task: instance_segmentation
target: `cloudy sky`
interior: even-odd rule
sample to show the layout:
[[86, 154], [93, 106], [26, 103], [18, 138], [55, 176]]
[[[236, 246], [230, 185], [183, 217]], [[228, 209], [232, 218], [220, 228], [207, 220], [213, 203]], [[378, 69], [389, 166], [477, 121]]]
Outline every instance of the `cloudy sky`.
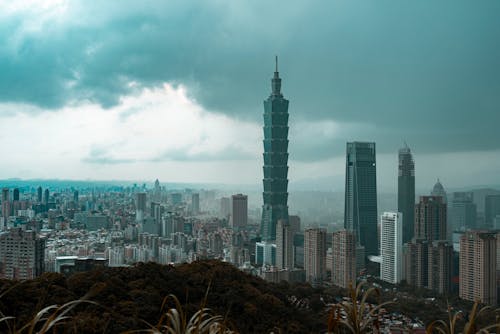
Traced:
[[256, 184], [262, 177], [262, 102], [269, 94], [275, 54], [279, 55], [284, 94], [290, 101], [290, 181], [343, 190], [345, 143], [349, 141], [373, 141], [377, 143], [379, 189], [395, 189], [398, 149], [406, 141], [413, 151], [416, 162], [417, 188], [430, 189], [438, 176], [447, 187], [500, 184], [500, 2], [496, 0], [470, 1], [400, 1], [396, 0], [362, 1], [256, 1], [213, 0], [209, 1], [172, 0], [168, 1], [20, 1], [0, 0], [0, 148], [2, 152], [0, 178], [48, 178], [114, 180], [151, 180], [157, 178], [166, 182], [217, 182], [229, 184]]

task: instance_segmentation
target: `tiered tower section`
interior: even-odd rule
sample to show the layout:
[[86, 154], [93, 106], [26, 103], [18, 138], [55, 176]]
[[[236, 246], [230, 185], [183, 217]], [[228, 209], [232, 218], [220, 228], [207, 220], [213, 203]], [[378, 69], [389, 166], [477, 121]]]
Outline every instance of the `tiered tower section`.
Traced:
[[264, 102], [264, 138], [263, 142], [264, 146], [264, 151], [263, 156], [264, 162], [263, 171], [264, 175], [263, 184], [263, 204], [261, 228], [261, 234], [264, 241], [276, 240], [276, 225], [278, 220], [282, 219], [288, 222], [288, 191], [287, 193], [288, 181], [287, 177], [288, 171], [288, 116], [289, 118], [288, 109], [289, 101], [285, 99], [281, 93], [281, 80], [279, 76], [277, 58], [276, 59], [276, 68], [272, 82], [272, 93]]

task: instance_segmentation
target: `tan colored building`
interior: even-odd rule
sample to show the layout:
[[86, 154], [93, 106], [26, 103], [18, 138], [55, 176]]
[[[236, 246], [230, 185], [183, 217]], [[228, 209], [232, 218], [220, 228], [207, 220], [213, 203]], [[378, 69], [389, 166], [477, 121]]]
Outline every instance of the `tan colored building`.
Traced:
[[231, 215], [230, 224], [233, 230], [239, 231], [246, 228], [248, 220], [248, 196], [241, 194], [236, 194], [231, 196]]
[[343, 288], [348, 288], [351, 283], [353, 287], [356, 285], [356, 239], [353, 231], [342, 230], [333, 233], [332, 242], [332, 283]]
[[426, 239], [430, 242], [437, 240], [443, 240], [447, 239], [447, 231], [446, 227], [447, 221], [447, 208], [446, 204], [441, 196], [420, 196], [419, 203], [415, 205], [415, 238]]
[[467, 231], [462, 236], [460, 240], [460, 264], [459, 268], [460, 272], [459, 293], [460, 298], [472, 301], [478, 300], [482, 303], [492, 305], [497, 305], [496, 268], [496, 260], [497, 244], [496, 233], [492, 232], [476, 231]]
[[407, 282], [407, 284], [418, 287], [427, 287], [428, 283], [428, 253], [429, 247], [427, 239], [414, 239], [409, 243], [405, 244], [404, 257], [404, 276]]
[[306, 280], [312, 284], [320, 284], [322, 280], [326, 278], [326, 230], [319, 228], [313, 228], [309, 229], [306, 229], [304, 235], [304, 268], [306, 272]]
[[428, 288], [442, 294], [448, 294], [451, 290], [451, 281], [453, 257], [453, 248], [452, 243], [445, 240], [438, 240], [440, 241], [435, 241], [429, 244], [428, 255]]
[[277, 223], [276, 228], [276, 267], [279, 269], [294, 269], [294, 257], [293, 250], [294, 233], [291, 226], [284, 220], [280, 219]]
[[453, 248], [452, 243], [445, 240], [436, 240], [432, 242], [424, 239], [414, 239], [405, 245], [404, 258], [405, 265], [404, 274], [406, 280], [409, 285], [431, 289], [441, 294], [446, 294], [450, 292], [451, 288], [451, 283], [453, 256]]
[[0, 232], [0, 278], [14, 279], [21, 280], [32, 279], [39, 276], [43, 273], [44, 269], [45, 239], [38, 237], [34, 231], [24, 231], [20, 228], [13, 228], [6, 232]]

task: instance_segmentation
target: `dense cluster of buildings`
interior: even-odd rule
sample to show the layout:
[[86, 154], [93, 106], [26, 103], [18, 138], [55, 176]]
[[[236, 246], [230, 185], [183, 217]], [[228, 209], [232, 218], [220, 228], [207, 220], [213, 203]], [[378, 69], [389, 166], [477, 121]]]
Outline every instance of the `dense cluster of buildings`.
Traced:
[[277, 67], [273, 77], [271, 94], [264, 102], [263, 205], [258, 217], [248, 209], [248, 196], [243, 194], [218, 194], [214, 191], [170, 190], [155, 182], [153, 188], [133, 187], [114, 189], [60, 189], [51, 193], [49, 189], [3, 189], [1, 197], [0, 240], [0, 278], [27, 279], [35, 277], [46, 271], [69, 273], [97, 266], [126, 266], [138, 262], [154, 261], [165, 264], [188, 262], [200, 259], [221, 259], [271, 281], [307, 281], [314, 285], [333, 284], [346, 288], [356, 283], [370, 265], [379, 266], [380, 279], [393, 284], [406, 283], [413, 286], [431, 289], [442, 294], [457, 292], [462, 298], [494, 305], [497, 303], [499, 237], [497, 231], [500, 227], [500, 195], [485, 195], [483, 215], [470, 192], [455, 192], [449, 199], [439, 179], [430, 195], [415, 197], [415, 163], [409, 147], [405, 145], [399, 152], [397, 209], [379, 215], [377, 207], [376, 146], [373, 142], [347, 142], [346, 149], [344, 228], [333, 232], [317, 227], [302, 228], [299, 216], [289, 214], [288, 199], [288, 102], [281, 93], [281, 81]]

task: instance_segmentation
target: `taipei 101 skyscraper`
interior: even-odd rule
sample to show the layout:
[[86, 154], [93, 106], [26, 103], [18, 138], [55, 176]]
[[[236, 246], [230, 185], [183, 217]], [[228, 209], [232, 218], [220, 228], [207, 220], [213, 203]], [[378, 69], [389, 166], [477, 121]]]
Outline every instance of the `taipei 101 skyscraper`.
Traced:
[[271, 94], [264, 102], [264, 138], [263, 142], [264, 146], [264, 151], [263, 156], [264, 162], [263, 171], [264, 175], [263, 184], [263, 202], [261, 228], [262, 241], [267, 241], [276, 240], [276, 229], [277, 221], [281, 219], [288, 222], [288, 207], [287, 203], [288, 195], [287, 189], [288, 185], [288, 181], [287, 177], [288, 171], [288, 116], [289, 118], [288, 109], [289, 101], [285, 99], [281, 93], [281, 81], [278, 70], [278, 60], [276, 56], [276, 69], [273, 77], [271, 81], [272, 85], [272, 90]]

